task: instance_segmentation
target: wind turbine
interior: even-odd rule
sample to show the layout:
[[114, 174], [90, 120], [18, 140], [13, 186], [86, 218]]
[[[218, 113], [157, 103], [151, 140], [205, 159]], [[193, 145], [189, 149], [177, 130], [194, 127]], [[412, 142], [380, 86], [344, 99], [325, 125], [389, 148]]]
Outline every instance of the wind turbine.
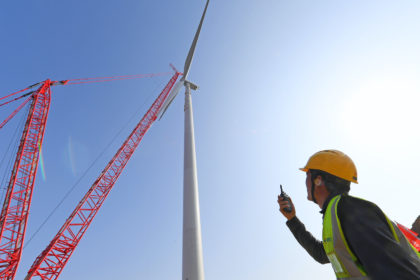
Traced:
[[175, 85], [167, 99], [162, 107], [160, 114], [161, 118], [180, 90], [184, 85], [185, 89], [185, 99], [184, 112], [185, 116], [184, 123], [184, 180], [183, 185], [184, 189], [183, 196], [183, 249], [182, 254], [183, 258], [182, 265], [182, 280], [204, 280], [204, 274], [200, 217], [198, 187], [196, 161], [193, 114], [191, 96], [191, 89], [194, 90], [198, 89], [198, 86], [187, 80], [190, 67], [199, 35], [209, 2], [209, 0], [207, 0], [200, 22], [185, 62], [183, 76]]

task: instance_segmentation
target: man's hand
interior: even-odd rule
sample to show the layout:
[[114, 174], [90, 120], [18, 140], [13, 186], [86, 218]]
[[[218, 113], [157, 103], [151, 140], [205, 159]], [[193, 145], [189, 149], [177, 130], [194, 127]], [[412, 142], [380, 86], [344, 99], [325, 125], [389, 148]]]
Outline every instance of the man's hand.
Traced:
[[[294, 205], [291, 199], [290, 198], [290, 203], [289, 201], [285, 201], [282, 199], [284, 198], [279, 195], [277, 201], [280, 207], [279, 211], [288, 219], [286, 220], [290, 220], [297, 215], [296, 214], [296, 213]], [[292, 211], [289, 213], [283, 210], [288, 207], [291, 207]]]

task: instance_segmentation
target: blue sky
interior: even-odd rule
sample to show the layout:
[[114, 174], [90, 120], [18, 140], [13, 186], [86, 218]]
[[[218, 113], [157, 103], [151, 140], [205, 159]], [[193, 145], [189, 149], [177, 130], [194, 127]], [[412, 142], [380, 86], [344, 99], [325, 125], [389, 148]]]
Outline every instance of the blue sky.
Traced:
[[[314, 152], [327, 148], [340, 149], [352, 157], [359, 170], [359, 184], [352, 187], [352, 194], [374, 201], [394, 220], [409, 226], [420, 213], [418, 200], [420, 189], [416, 174], [420, 152], [418, 123], [420, 42], [418, 13], [420, 5], [417, 1], [214, 1], [210, 4], [189, 76], [201, 88], [193, 96], [205, 274], [207, 279], [267, 279], [333, 279], [330, 266], [316, 264], [296, 242], [286, 227], [275, 202], [280, 182], [294, 201], [298, 215], [315, 236], [321, 236], [321, 218], [316, 205], [306, 200], [305, 175], [298, 170]], [[24, 5], [16, 0], [3, 4], [0, 10], [1, 58], [0, 92], [2, 96], [48, 78], [56, 80], [77, 78], [167, 72], [171, 62], [181, 71], [205, 1], [92, 1], [29, 1]], [[146, 135], [64, 270], [60, 279], [177, 279], [181, 278], [183, 129], [183, 96], [179, 95], [161, 122], [156, 122]], [[79, 180], [91, 163], [96, 162], [58, 210], [24, 249], [17, 279], [22, 279], [35, 258], [45, 247], [170, 78], [166, 76], [158, 78], [60, 87], [53, 87], [52, 103], [44, 140], [43, 157], [46, 177], [37, 176], [26, 238], [28, 240], [69, 189]], [[19, 115], [0, 132], [0, 146], [5, 147], [11, 141], [14, 129], [23, 117]], [[122, 132], [99, 159], [95, 160], [122, 127]], [[5, 107], [0, 113], [3, 119], [10, 109]]]

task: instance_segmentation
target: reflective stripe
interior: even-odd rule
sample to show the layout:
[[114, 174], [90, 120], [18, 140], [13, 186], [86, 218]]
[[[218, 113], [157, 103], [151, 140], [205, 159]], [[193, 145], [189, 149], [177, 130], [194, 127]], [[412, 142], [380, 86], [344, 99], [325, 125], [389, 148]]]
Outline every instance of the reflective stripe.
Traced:
[[[335, 200], [332, 206], [331, 213], [331, 220], [333, 232], [334, 249], [338, 257], [348, 272], [349, 276], [355, 277], [359, 277], [366, 276], [366, 274], [360, 265], [356, 257], [350, 249], [345, 239], [344, 235], [342, 231], [341, 225], [337, 215], [337, 205], [341, 197], [339, 195], [339, 199]], [[360, 279], [369, 279], [365, 277]]]
[[[366, 274], [362, 267], [355, 256], [349, 248], [342, 231], [340, 222], [337, 215], [337, 206], [341, 196], [337, 196], [333, 198], [329, 204], [324, 217], [324, 228], [326, 224], [330, 223], [331, 227], [330, 232], [332, 238], [328, 239], [328, 235], [324, 240], [332, 242], [333, 250], [327, 253], [337, 277], [337, 279], [369, 279]], [[335, 256], [332, 258], [329, 256]]]
[[333, 253], [331, 253], [327, 255], [327, 256], [330, 262], [333, 267], [334, 271], [337, 273], [343, 273], [345, 272], [341, 264], [337, 258], [337, 256]]

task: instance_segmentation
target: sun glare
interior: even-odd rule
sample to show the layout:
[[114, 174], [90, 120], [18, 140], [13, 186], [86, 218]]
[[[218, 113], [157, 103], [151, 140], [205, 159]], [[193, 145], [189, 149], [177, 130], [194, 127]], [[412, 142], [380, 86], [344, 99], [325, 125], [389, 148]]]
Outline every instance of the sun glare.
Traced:
[[418, 109], [420, 98], [420, 87], [418, 83], [414, 81], [405, 79], [379, 79], [363, 84], [359, 89], [349, 93], [349, 97], [343, 105], [341, 121], [352, 140], [371, 146], [379, 147], [401, 145], [418, 142], [420, 135], [417, 124], [420, 119], [420, 110]]

